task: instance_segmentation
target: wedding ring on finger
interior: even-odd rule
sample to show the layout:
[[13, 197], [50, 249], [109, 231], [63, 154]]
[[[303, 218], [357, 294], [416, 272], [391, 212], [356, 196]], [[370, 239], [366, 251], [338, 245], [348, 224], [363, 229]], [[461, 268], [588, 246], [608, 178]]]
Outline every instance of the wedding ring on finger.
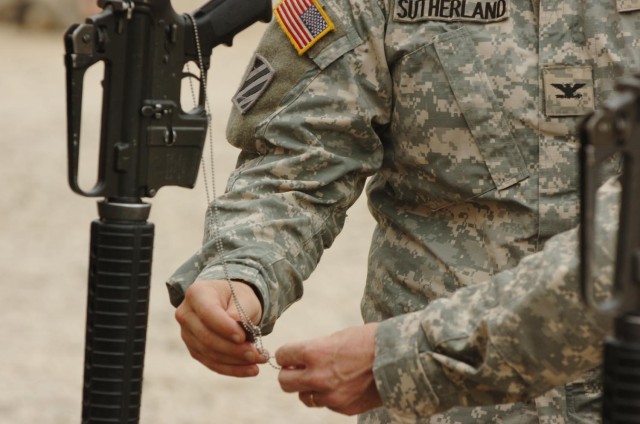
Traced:
[[309, 402], [310, 406], [315, 408], [320, 406], [315, 402], [314, 392], [312, 391], [313, 392], [309, 392]]

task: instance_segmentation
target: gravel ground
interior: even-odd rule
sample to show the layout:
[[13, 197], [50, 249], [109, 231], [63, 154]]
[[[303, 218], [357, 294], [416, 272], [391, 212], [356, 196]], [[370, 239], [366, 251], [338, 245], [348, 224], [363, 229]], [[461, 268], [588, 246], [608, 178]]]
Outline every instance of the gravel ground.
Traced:
[[[80, 421], [89, 234], [89, 223], [97, 217], [95, 200], [74, 195], [66, 183], [66, 147], [63, 30], [40, 32], [0, 23], [0, 120], [2, 124], [0, 174], [3, 185], [0, 206], [0, 272], [4, 279], [4, 307], [0, 309], [0, 424], [67, 424]], [[294, 395], [282, 394], [277, 383], [277, 372], [265, 366], [257, 378], [246, 380], [217, 376], [193, 360], [181, 342], [164, 284], [170, 273], [199, 247], [206, 198], [201, 182], [194, 190], [166, 187], [152, 201], [151, 221], [156, 225], [155, 245], [141, 422], [158, 424], [259, 423], [354, 423], [356, 418], [339, 416], [325, 409], [306, 409]], [[359, 302], [365, 277], [366, 254], [373, 224], [362, 198], [351, 211], [345, 230], [306, 285], [306, 298], [288, 310], [265, 343], [270, 351], [284, 343], [329, 334], [344, 327], [360, 323]], [[237, 154], [224, 140], [224, 127], [231, 104], [230, 99], [237, 86], [264, 25], [256, 25], [236, 38], [233, 48], [219, 47], [214, 51], [208, 92], [212, 102], [218, 187], [222, 187]], [[83, 137], [83, 163], [94, 164], [90, 146], [98, 131], [95, 117], [99, 116], [99, 83], [88, 76], [85, 85]], [[198, 3], [184, 0], [173, 5], [178, 12], [193, 10]]]

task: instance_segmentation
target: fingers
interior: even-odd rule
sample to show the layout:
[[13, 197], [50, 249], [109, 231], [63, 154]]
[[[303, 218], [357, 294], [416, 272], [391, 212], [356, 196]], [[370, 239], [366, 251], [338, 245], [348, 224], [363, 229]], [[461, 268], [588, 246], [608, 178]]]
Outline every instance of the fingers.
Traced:
[[325, 388], [320, 379], [314, 377], [312, 371], [305, 368], [283, 368], [279, 371], [278, 380], [282, 390], [287, 393], [319, 391]]
[[351, 415], [361, 413], [381, 405], [382, 403], [376, 387], [372, 369], [375, 349], [375, 331], [378, 324], [366, 324], [368, 325], [349, 328], [327, 337], [282, 346], [276, 353], [276, 360], [282, 366], [278, 378], [282, 390], [288, 393], [298, 392], [299, 400], [309, 407], [326, 407], [342, 414]]
[[[245, 341], [244, 331], [237, 323], [237, 316], [232, 316], [229, 311], [229, 302], [231, 295], [227, 283], [221, 284], [217, 282], [200, 281], [195, 283], [189, 288], [185, 294], [185, 299], [178, 309], [184, 305], [188, 312], [193, 312], [198, 321], [202, 323], [209, 331], [219, 335], [233, 342], [238, 343]], [[191, 323], [195, 321], [187, 321]]]
[[276, 362], [284, 369], [305, 368], [310, 359], [305, 353], [305, 345], [302, 343], [290, 343], [281, 347], [276, 351], [275, 356]]
[[275, 354], [276, 361], [281, 367], [278, 379], [282, 390], [288, 393], [301, 392], [300, 399], [304, 401], [303, 392], [311, 392], [324, 390], [328, 382], [323, 374], [324, 368], [320, 367], [314, 369], [314, 365], [318, 362], [314, 359], [320, 351], [319, 349], [307, 349], [306, 343], [291, 343], [283, 346], [278, 349]]
[[302, 343], [291, 343], [283, 346], [276, 351], [275, 357], [278, 364], [282, 367], [278, 376], [279, 383], [283, 391], [289, 393], [299, 392], [299, 399], [308, 406], [314, 406], [309, 393], [313, 393], [316, 400], [324, 391], [329, 391], [336, 382], [330, 370], [326, 365], [326, 356], [321, 341], [316, 340]]
[[[256, 376], [259, 371], [257, 364], [267, 362], [265, 358], [259, 353], [256, 347], [248, 340], [244, 330], [230, 309], [230, 290], [227, 281], [203, 281], [194, 283], [187, 291], [184, 302], [176, 309], [175, 317], [181, 328], [181, 336], [191, 355], [197, 360], [210, 369], [220, 374], [238, 377]], [[250, 296], [255, 296], [254, 292], [249, 288]], [[256, 312], [253, 305], [251, 311]]]
[[216, 360], [231, 364], [237, 364], [256, 363], [257, 350], [253, 344], [245, 342], [239, 342], [231, 341], [211, 331], [200, 322], [194, 319], [194, 322], [187, 326], [181, 327], [181, 335], [185, 344], [197, 352], [208, 355], [212, 360]]
[[303, 404], [304, 404], [308, 407], [319, 408], [323, 407], [324, 404], [320, 403], [319, 395], [320, 394], [312, 391], [307, 392], [299, 392], [299, 398]]
[[237, 343], [211, 331], [200, 322], [193, 312], [180, 314], [181, 328], [181, 336], [192, 357], [200, 362], [208, 368], [220, 374], [238, 377], [254, 376], [258, 374], [258, 368], [255, 364], [265, 362], [254, 345], [248, 342]]

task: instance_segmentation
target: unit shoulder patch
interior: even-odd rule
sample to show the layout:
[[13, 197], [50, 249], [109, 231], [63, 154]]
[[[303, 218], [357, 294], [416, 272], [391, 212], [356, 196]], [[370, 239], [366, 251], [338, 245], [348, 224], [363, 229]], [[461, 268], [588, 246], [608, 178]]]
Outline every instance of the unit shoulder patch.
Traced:
[[244, 76], [239, 89], [233, 97], [232, 101], [242, 115], [246, 113], [256, 102], [264, 92], [271, 82], [275, 74], [273, 67], [268, 62], [265, 58], [258, 54], [255, 54], [252, 59], [251, 64]]
[[317, 0], [281, 0], [274, 10], [277, 21], [299, 55], [303, 54], [328, 33], [336, 28]]
[[487, 23], [505, 20], [509, 17], [509, 0], [396, 0], [393, 19], [400, 22], [437, 21], [444, 21], [448, 22], [461, 21], [466, 21], [480, 23]]

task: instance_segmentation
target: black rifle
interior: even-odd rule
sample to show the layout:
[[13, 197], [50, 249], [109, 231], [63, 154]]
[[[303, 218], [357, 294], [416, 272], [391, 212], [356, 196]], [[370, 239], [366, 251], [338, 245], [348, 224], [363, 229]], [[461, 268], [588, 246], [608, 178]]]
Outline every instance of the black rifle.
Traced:
[[[598, 310], [605, 316], [613, 317], [613, 333], [605, 340], [603, 373], [604, 377], [603, 422], [607, 424], [640, 424], [640, 111], [640, 75], [619, 80], [616, 94], [597, 111], [587, 118], [581, 127], [582, 146], [581, 151], [582, 178], [581, 269], [581, 282], [584, 296], [590, 306]], [[615, 267], [613, 297], [603, 303], [596, 303], [590, 286], [591, 264], [595, 231], [594, 226], [594, 217], [596, 206], [595, 194], [598, 187], [600, 165], [616, 155], [622, 162], [620, 217], [617, 244], [617, 257]]]
[[[72, 25], [64, 35], [67, 77], [68, 177], [72, 190], [84, 196], [104, 198], [98, 202], [99, 219], [92, 222], [89, 266], [82, 423], [137, 423], [139, 418], [146, 336], [154, 228], [147, 220], [151, 206], [140, 199], [154, 196], [160, 187], [171, 185], [194, 187], [208, 124], [205, 108], [204, 84], [200, 84], [199, 100], [193, 110], [186, 112], [181, 109], [181, 85], [186, 63], [193, 62], [200, 68], [200, 83], [208, 68], [212, 49], [219, 44], [231, 45], [234, 35], [258, 21], [268, 22], [271, 18], [271, 0], [212, 0], [192, 14], [194, 19], [176, 13], [168, 0], [100, 0], [98, 4], [102, 11], [81, 24]], [[104, 64], [102, 115], [97, 183], [86, 191], [78, 184], [78, 173], [84, 72], [99, 61]]]

